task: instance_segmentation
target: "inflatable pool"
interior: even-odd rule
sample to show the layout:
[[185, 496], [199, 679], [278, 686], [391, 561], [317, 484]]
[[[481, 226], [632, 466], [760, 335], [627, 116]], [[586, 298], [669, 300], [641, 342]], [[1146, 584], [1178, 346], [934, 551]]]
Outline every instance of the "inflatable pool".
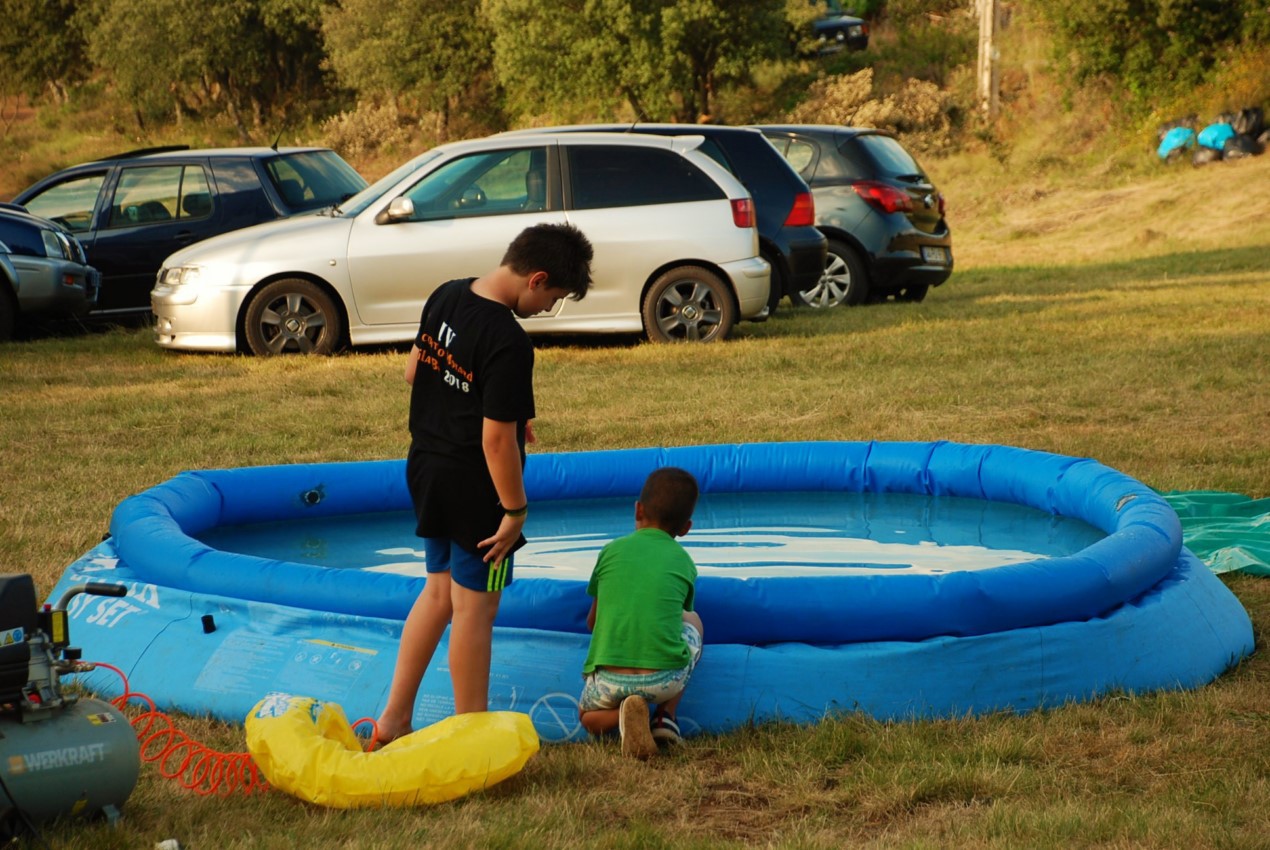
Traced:
[[[813, 722], [833, 712], [860, 711], [886, 719], [1029, 710], [1112, 692], [1198, 687], [1253, 650], [1251, 623], [1233, 594], [1182, 546], [1178, 516], [1152, 489], [1095, 461], [988, 444], [840, 442], [707, 446], [530, 455], [526, 469], [533, 544], [518, 555], [516, 579], [505, 593], [496, 628], [490, 708], [528, 713], [544, 741], [580, 739], [575, 702], [587, 643], [585, 585], [590, 563], [602, 542], [631, 529], [631, 505], [647, 473], [662, 464], [686, 467], [702, 484], [702, 504], [685, 543], [700, 567], [696, 605], [706, 624], [706, 652], [679, 711], [687, 731], [720, 731], [773, 719]], [[424, 580], [418, 554], [411, 547], [403, 460], [185, 472], [118, 505], [108, 539], [69, 567], [50, 599], [83, 580], [124, 581], [131, 591], [121, 600], [77, 596], [70, 612], [86, 659], [106, 661], [126, 669], [133, 686], [167, 707], [239, 721], [268, 691], [284, 690], [342, 704], [351, 716], [377, 715], [388, 687], [402, 621]], [[387, 538], [383, 519], [406, 536], [378, 548], [386, 562], [367, 565], [329, 557], [329, 535], [342, 525]], [[226, 550], [212, 543], [227, 532], [281, 534], [289, 527], [305, 527], [296, 559]], [[438, 721], [453, 709], [443, 646], [425, 680], [415, 717], [416, 728]], [[844, 501], [853, 494], [918, 499], [922, 521], [876, 521]], [[835, 546], [865, 525], [885, 525], [863, 551], [835, 561]], [[1015, 512], [999, 523], [965, 520], [1001, 506]], [[1078, 526], [1066, 543], [1046, 543], [1065, 522]], [[1003, 546], [992, 541], [1004, 526], [1022, 531]], [[986, 549], [987, 560], [965, 564], [958, 554]], [[113, 684], [104, 677], [89, 684], [108, 693]]]

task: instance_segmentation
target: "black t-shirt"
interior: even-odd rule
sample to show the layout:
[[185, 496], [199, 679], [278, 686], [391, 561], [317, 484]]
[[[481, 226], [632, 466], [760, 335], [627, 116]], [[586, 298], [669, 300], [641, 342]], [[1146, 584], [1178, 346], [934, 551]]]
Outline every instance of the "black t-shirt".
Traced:
[[535, 416], [532, 380], [534, 353], [529, 338], [508, 307], [470, 292], [474, 279], [448, 281], [435, 291], [425, 305], [415, 343], [420, 352], [411, 393], [409, 425], [412, 438], [407, 473], [418, 521], [416, 533], [426, 537], [448, 537], [477, 554], [476, 542], [494, 534], [504, 514], [485, 461], [482, 443], [483, 419], [515, 423], [523, 464], [525, 424]]

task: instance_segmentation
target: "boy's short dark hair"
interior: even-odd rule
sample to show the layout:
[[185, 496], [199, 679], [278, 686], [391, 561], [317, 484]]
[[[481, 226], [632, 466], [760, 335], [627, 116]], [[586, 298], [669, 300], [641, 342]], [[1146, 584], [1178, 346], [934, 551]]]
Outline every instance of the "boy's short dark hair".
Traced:
[[568, 290], [571, 300], [582, 300], [591, 285], [591, 264], [593, 257], [593, 248], [583, 233], [572, 225], [544, 223], [527, 228], [518, 235], [509, 246], [500, 264], [522, 275], [529, 275], [537, 271], [547, 272], [547, 287]]
[[664, 467], [655, 470], [648, 476], [639, 497], [646, 519], [663, 528], [680, 529], [691, 520], [698, 496], [698, 484], [693, 475], [683, 469], [672, 467]]

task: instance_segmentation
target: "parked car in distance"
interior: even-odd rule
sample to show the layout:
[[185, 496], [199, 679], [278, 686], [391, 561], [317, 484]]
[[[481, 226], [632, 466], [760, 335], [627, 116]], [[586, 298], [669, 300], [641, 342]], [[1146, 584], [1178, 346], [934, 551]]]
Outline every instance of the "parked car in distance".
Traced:
[[737, 320], [766, 318], [771, 268], [760, 256], [753, 201], [743, 185], [702, 151], [703, 137], [563, 133], [496, 137], [445, 144], [412, 159], [343, 204], [320, 214], [267, 223], [210, 239], [168, 257], [151, 295], [157, 343], [166, 348], [229, 351], [330, 353], [345, 344], [400, 343], [414, 339], [426, 297], [446, 280], [481, 275], [497, 264], [511, 240], [527, 226], [547, 222], [575, 224], [593, 243], [593, 287], [583, 301], [561, 300], [551, 313], [521, 321], [529, 333], [644, 333], [653, 341], [725, 339]]
[[635, 123], [582, 125], [517, 130], [505, 135], [550, 132], [620, 132], [674, 136], [699, 135], [706, 139], [701, 149], [734, 175], [752, 194], [757, 215], [761, 255], [772, 265], [772, 284], [768, 308], [774, 313], [782, 296], [814, 287], [824, 269], [826, 240], [816, 228], [813, 196], [807, 184], [754, 128], [718, 125]]
[[142, 150], [70, 167], [43, 179], [21, 192], [14, 200], [36, 214], [52, 220], [74, 232], [83, 244], [90, 262], [102, 273], [102, 288], [96, 310], [105, 313], [148, 310], [155, 276], [167, 255], [202, 239], [258, 223], [318, 210], [340, 202], [366, 187], [366, 181], [334, 151], [316, 147], [192, 149], [177, 147]]
[[820, 53], [830, 53], [846, 49], [856, 51], [866, 50], [869, 40], [869, 26], [867, 22], [845, 11], [837, 0], [812, 0], [814, 6], [823, 6], [823, 11], [812, 23], [813, 31]]
[[890, 133], [873, 129], [812, 125], [764, 125], [759, 128], [807, 181], [815, 197], [816, 223], [829, 240], [824, 274], [815, 286], [790, 296], [795, 302], [816, 307], [852, 305], [893, 296], [898, 300], [921, 301], [931, 287], [940, 286], [954, 271], [951, 235], [945, 216], [945, 199], [916, 161]]
[[74, 236], [55, 223], [30, 214], [17, 205], [0, 204], [0, 341], [8, 340], [23, 323], [36, 318], [59, 318], [83, 315], [95, 305], [100, 279], [98, 272], [87, 264], [83, 249]]

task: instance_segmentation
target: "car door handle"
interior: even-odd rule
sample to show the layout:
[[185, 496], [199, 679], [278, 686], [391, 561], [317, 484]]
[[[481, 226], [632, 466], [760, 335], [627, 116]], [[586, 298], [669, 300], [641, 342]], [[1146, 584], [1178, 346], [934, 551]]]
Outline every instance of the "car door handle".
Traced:
[[174, 241], [184, 245], [195, 241], [193, 231], [185, 230], [175, 234]]

